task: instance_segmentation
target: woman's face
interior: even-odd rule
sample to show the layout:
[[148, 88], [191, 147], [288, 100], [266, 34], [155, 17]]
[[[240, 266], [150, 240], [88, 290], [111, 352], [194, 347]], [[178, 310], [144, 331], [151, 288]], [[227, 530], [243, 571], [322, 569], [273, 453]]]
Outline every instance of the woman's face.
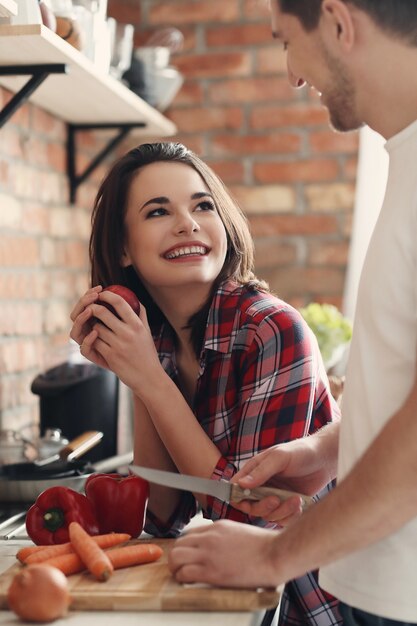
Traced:
[[227, 238], [225, 229], [208, 188], [198, 173], [191, 167], [185, 164], [176, 162], [156, 162], [142, 168], [132, 180], [128, 195], [125, 219], [126, 237], [124, 253], [122, 260], [123, 266], [133, 265], [143, 283], [151, 294], [156, 294], [157, 290], [195, 286], [203, 286], [210, 287], [221, 271], [225, 260], [227, 249]]

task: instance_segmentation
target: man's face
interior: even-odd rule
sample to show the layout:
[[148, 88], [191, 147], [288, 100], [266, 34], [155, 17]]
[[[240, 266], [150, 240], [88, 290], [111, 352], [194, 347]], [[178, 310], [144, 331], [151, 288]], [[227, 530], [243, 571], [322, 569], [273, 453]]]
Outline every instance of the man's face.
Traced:
[[281, 42], [287, 52], [287, 67], [288, 77], [291, 85], [296, 88], [300, 87], [307, 83], [320, 94], [322, 104], [328, 109], [331, 123], [336, 130], [343, 131], [348, 131], [356, 129], [363, 125], [357, 111], [355, 87], [344, 63], [339, 59], [332, 56], [325, 46], [323, 41], [320, 23], [317, 29], [310, 32], [306, 32], [297, 17], [280, 11], [278, 0], [271, 0], [272, 28], [274, 38]]

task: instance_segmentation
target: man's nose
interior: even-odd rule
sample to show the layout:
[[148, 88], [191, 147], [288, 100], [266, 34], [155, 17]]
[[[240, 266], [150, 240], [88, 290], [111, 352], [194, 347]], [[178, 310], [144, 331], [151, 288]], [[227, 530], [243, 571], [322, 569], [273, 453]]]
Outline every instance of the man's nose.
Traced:
[[287, 72], [289, 81], [292, 87], [296, 88], [300, 88], [304, 86], [306, 82], [303, 78], [298, 76], [294, 74], [287, 60]]

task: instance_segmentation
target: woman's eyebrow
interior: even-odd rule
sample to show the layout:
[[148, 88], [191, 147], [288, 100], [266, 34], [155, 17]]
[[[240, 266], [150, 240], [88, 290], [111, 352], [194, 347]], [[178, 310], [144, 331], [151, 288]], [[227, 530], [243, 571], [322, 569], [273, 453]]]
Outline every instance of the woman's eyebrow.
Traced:
[[192, 193], [191, 199], [193, 200], [198, 199], [204, 197], [209, 197], [213, 199], [213, 197], [211, 193], [207, 191], [203, 191], [205, 192], [197, 192], [193, 194]]
[[167, 197], [161, 196], [160, 197], [156, 197], [149, 200], [144, 203], [140, 209], [141, 210], [145, 207], [151, 204], [165, 204], [169, 203], [169, 199]]
[[[164, 196], [159, 196], [161, 197], [157, 197], [150, 199], [143, 204], [139, 210], [141, 211], [142, 209], [151, 204], [167, 204], [170, 202], [169, 198]], [[202, 191], [204, 192], [197, 192], [191, 195], [191, 199], [193, 200], [198, 199], [204, 197], [208, 197], [213, 198], [212, 194], [211, 193], [207, 191]]]

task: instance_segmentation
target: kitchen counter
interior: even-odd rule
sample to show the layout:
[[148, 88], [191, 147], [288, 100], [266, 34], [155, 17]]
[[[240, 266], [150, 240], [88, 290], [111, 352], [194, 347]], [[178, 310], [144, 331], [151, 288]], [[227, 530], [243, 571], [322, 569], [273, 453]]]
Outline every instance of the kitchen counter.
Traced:
[[[264, 614], [264, 611], [246, 612], [144, 612], [134, 611], [130, 612], [84, 611], [77, 612], [73, 611], [65, 618], [53, 622], [57, 626], [107, 626], [168, 626], [192, 626], [252, 626], [260, 626]], [[10, 540], [0, 543], [0, 574], [16, 563], [15, 553], [21, 547], [32, 543], [25, 540]], [[6, 611], [0, 611], [0, 625], [6, 625], [15, 626], [21, 622], [13, 613]]]

